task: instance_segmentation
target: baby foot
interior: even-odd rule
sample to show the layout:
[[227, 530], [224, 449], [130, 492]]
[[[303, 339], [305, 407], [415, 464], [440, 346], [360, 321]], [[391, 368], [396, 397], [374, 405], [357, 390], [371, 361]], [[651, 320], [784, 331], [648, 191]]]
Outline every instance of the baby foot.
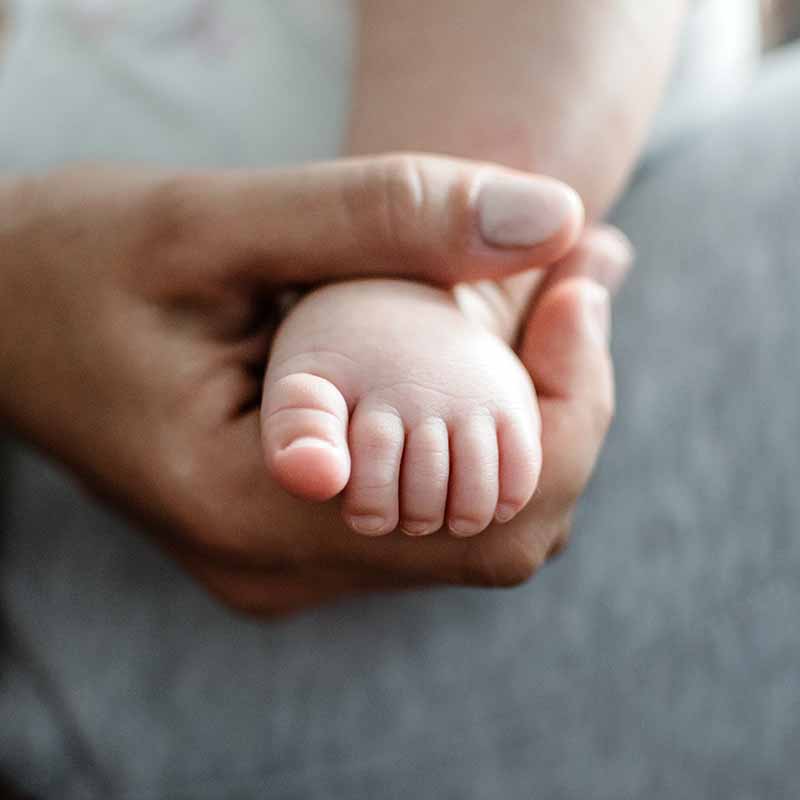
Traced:
[[343, 515], [350, 528], [365, 535], [382, 535], [400, 526], [409, 535], [428, 535], [446, 524], [456, 536], [479, 534], [494, 519], [507, 522], [527, 504], [536, 488], [541, 460], [538, 410], [531, 380], [509, 346], [461, 309], [455, 293], [401, 280], [363, 280], [327, 286], [310, 294], [293, 309], [277, 333], [266, 376], [262, 420], [262, 435], [268, 469], [283, 488], [304, 499], [326, 501], [343, 491]]

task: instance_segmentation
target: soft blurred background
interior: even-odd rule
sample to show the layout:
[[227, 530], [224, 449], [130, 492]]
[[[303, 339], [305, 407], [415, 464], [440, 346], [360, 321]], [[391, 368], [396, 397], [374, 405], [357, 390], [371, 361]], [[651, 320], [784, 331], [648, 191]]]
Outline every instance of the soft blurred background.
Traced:
[[[773, 46], [796, 36], [800, 33], [800, 2], [796, 0], [760, 0], [761, 6], [761, 13], [765, 35], [765, 43], [768, 47]], [[10, 8], [14, 0], [0, 0], [0, 42], [7, 32], [10, 15]]]
[[774, 45], [795, 37], [800, 34], [800, 3], [796, 0], [764, 0], [762, 12], [764, 20], [765, 40], [768, 45]]
[[[764, 34], [764, 42], [766, 47], [772, 47], [797, 36], [800, 32], [800, 0], [760, 0], [760, 10]], [[11, 13], [11, 6], [15, 0], [0, 0], [0, 43], [8, 30]], [[738, 0], [723, 0], [724, 5], [734, 5]], [[94, 0], [89, 5], [103, 5]]]
[[[707, 101], [709, 88], [715, 85], [725, 93], [738, 85], [746, 72], [751, 69], [757, 53], [769, 51], [800, 36], [800, 0], [694, 0], [697, 11], [684, 39], [684, 51], [691, 51], [692, 57], [678, 62], [676, 82], [681, 82], [684, 90], [689, 81], [679, 81], [687, 63], [691, 63], [691, 83], [699, 88], [694, 98], [687, 91], [681, 102], [672, 102], [669, 109], [670, 119], [657, 125], [659, 137], [668, 138], [677, 126], [685, 126]], [[0, 57], [10, 38], [15, 11], [27, 7], [41, 6], [66, 7], [83, 14], [100, 17], [115, 4], [115, 0], [0, 0]], [[151, 0], [143, 0], [138, 4], [146, 7]], [[305, 16], [313, 16], [313, 4], [306, 3], [312, 11]]]
[[[800, 754], [800, 742], [789, 741], [792, 734], [776, 735], [774, 742], [768, 738], [769, 719], [765, 723], [742, 710], [740, 718], [731, 711], [729, 717], [723, 704], [743, 695], [752, 687], [754, 692], [761, 681], [773, 694], [766, 696], [759, 709], [768, 708], [776, 717], [782, 707], [785, 710], [788, 698], [791, 698], [797, 681], [783, 680], [780, 670], [788, 667], [777, 655], [774, 663], [766, 658], [773, 651], [763, 644], [763, 657], [758, 651], [758, 632], [771, 630], [767, 623], [775, 622], [775, 628], [785, 627], [785, 618], [797, 616], [790, 612], [791, 602], [780, 606], [780, 600], [770, 596], [760, 598], [764, 601], [752, 611], [752, 625], [747, 610], [736, 609], [736, 621], [745, 620], [740, 626], [731, 626], [733, 633], [719, 635], [719, 664], [710, 657], [704, 648], [715, 645], [707, 637], [708, 629], [697, 621], [704, 609], [716, 609], [717, 595], [721, 598], [720, 605], [727, 611], [740, 577], [730, 568], [724, 579], [717, 574], [715, 563], [705, 572], [694, 573], [694, 563], [703, 560], [694, 556], [717, 555], [726, 545], [709, 535], [716, 520], [710, 511], [711, 523], [705, 529], [690, 516], [689, 523], [681, 515], [684, 509], [678, 501], [673, 504], [677, 508], [672, 510], [678, 521], [670, 539], [670, 530], [655, 524], [650, 527], [654, 539], [660, 537], [661, 546], [673, 560], [667, 577], [661, 576], [656, 599], [647, 596], [647, 586], [643, 587], [631, 577], [639, 573], [641, 585], [647, 583], [649, 572], [641, 569], [645, 559], [636, 560], [638, 551], [632, 550], [631, 561], [636, 561], [622, 577], [613, 571], [617, 565], [607, 565], [607, 573], [601, 568], [609, 552], [622, 553], [638, 541], [639, 530], [631, 530], [614, 538], [613, 526], [622, 528], [617, 517], [608, 527], [609, 536], [605, 546], [588, 539], [577, 545], [569, 561], [563, 561], [543, 576], [534, 589], [537, 601], [531, 610], [535, 634], [547, 635], [551, 618], [564, 623], [566, 645], [550, 641], [541, 656], [543, 676], [535, 688], [536, 697], [544, 700], [536, 711], [546, 721], [557, 720], [576, 737], [572, 743], [577, 752], [593, 752], [607, 757], [603, 762], [585, 764], [586, 770], [605, 770], [614, 760], [607, 754], [614, 753], [614, 734], [625, 745], [640, 736], [655, 752], [663, 752], [667, 741], [671, 749], [670, 769], [685, 763], [688, 775], [692, 768], [698, 771], [694, 759], [703, 759], [713, 767], [715, 748], [722, 753], [718, 763], [726, 767], [736, 762], [724, 760], [729, 753], [752, 750], [754, 755], [741, 771], [745, 778], [762, 780], [761, 786], [787, 788], [780, 780], [781, 775], [763, 776], [756, 771], [772, 763], [762, 755], [768, 751], [778, 762], [783, 754], [794, 748]], [[756, 68], [763, 52], [770, 51], [800, 36], [800, 0], [696, 0], [697, 12], [685, 37], [683, 58], [681, 59], [671, 88], [671, 99], [657, 127], [651, 149], [675, 140], [676, 133], [698, 124], [700, 117], [714, 111], [714, 100], [726, 102], [725, 98], [735, 98]], [[72, 735], [75, 744], [66, 753], [65, 761], [76, 762], [87, 755], [81, 750], [80, 735], [73, 728], [66, 704], [57, 704], [66, 691], [70, 691], [73, 685], [81, 685], [78, 680], [72, 684], [65, 680], [63, 686], [57, 684], [62, 673], [68, 673], [71, 664], [80, 677], [80, 665], [85, 656], [83, 653], [74, 654], [71, 661], [68, 647], [48, 666], [50, 673], [41, 678], [38, 692], [51, 698], [55, 716], [63, 717], [63, 731], [67, 739]], [[9, 77], [3, 68], [3, 38], [7, 47], [14, 35], [16, 10], [37, 6], [71, 7], [91, 15], [100, 12], [115, 0], [16, 0], [16, 6], [10, 0], [0, 0], [0, 84]], [[107, 568], [110, 584], [120, 575], [135, 585], [136, 571], [124, 572], [125, 564], [115, 563], [110, 555], [107, 562], [103, 561], [102, 540], [87, 539], [90, 544], [80, 544], [77, 536], [70, 541], [70, 533], [75, 534], [75, 529], [62, 535], [60, 531], [49, 531], [36, 546], [41, 546], [43, 553], [47, 547], [52, 547], [53, 541], [62, 542], [65, 551], [83, 547], [88, 556]], [[176, 745], [170, 737], [173, 732], [165, 729], [158, 734], [164, 737], [164, 745], [136, 739], [137, 710], [134, 707], [128, 709], [133, 722], [125, 717], [110, 720], [115, 729], [130, 727], [130, 740], [119, 739], [132, 745], [132, 749], [140, 747], [146, 752], [150, 745], [153, 751], [177, 753], [177, 748], [186, 747], [196, 734], [188, 723], [194, 718], [187, 713], [187, 728], [175, 733]], [[122, 696], [127, 692], [130, 700], [131, 689], [117, 676], [105, 676], [108, 685], [103, 687], [88, 687], [87, 694], [81, 697], [83, 703], [102, 717], [102, 709], [94, 708], [93, 703], [102, 704], [96, 697], [113, 697], [116, 690]], [[134, 73], [131, 64], [122, 59], [110, 70], [109, 85], [131, 86], [140, 89], [145, 80], [153, 78], [145, 74], [140, 85], [129, 77]], [[625, 475], [625, 466], [613, 462], [613, 456], [605, 465], [598, 492], [605, 490], [611, 497], [623, 482], [614, 483], [615, 476]], [[52, 491], [52, 495], [63, 498], [64, 519], [68, 519], [75, 497], [63, 485], [62, 481], [47, 472], [45, 487]], [[777, 528], [786, 521], [792, 535], [797, 521], [788, 514], [785, 519], [775, 515], [773, 538], [763, 537], [772, 547], [763, 560], [772, 565], [773, 554], [780, 552]], [[556, 764], [552, 771], [556, 771], [561, 754], [554, 751], [565, 743], [552, 736], [541, 742], [542, 764]], [[54, 140], [59, 138], [59, 131], [33, 131], [31, 137], [39, 137], [55, 154], [64, 142]], [[708, 724], [708, 752], [697, 754], [697, 739], [691, 726]], [[715, 796], [756, 798], [756, 797], [800, 797], [800, 787], [794, 787], [794, 794], [749, 794], [744, 788], [741, 794], [720, 794]], [[562, 691], [561, 679], [587, 688], [571, 706], [568, 692]], [[563, 588], [570, 590], [588, 585], [587, 595], [579, 596], [573, 607], [563, 601]], [[71, 146], [79, 150], [88, 139], [94, 147], [99, 140], [97, 131], [73, 137], [76, 140]], [[648, 635], [659, 645], [638, 658], [634, 645], [648, 642]], [[248, 697], [239, 697], [240, 705], [230, 715], [238, 714], [246, 719], [251, 704]], [[191, 679], [205, 691], [206, 674], [190, 673], [184, 683], [191, 689]], [[590, 738], [592, 731], [605, 731], [608, 741], [585, 743], [580, 737], [583, 734]], [[374, 621], [377, 630], [382, 612], [378, 605], [366, 608], [367, 619]], [[721, 501], [700, 494], [703, 502], [696, 503], [712, 510], [729, 497], [723, 496]], [[126, 655], [132, 663], [142, 656], [136, 640], [132, 640]], [[721, 733], [709, 723], [706, 717], [714, 717], [701, 703], [707, 701], [713, 712], [716, 707]], [[709, 781], [726, 786], [726, 774], [731, 771], [721, 767], [719, 774], [710, 774]], [[41, 761], [45, 762], [56, 746], [41, 739]], [[596, 596], [606, 599], [607, 608], [593, 601], [591, 580], [601, 586]], [[3, 639], [4, 631], [0, 629], [0, 668], [11, 638]], [[4, 121], [0, 114], [0, 165], [6, 154], [1, 145], [4, 143]], [[251, 631], [242, 632], [242, 642], [261, 641], [260, 635]], [[56, 97], [36, 98], [37, 103], [52, 103], [57, 107], [66, 100]], [[620, 775], [636, 772], [635, 766], [627, 762], [618, 764]], [[158, 686], [145, 685], [142, 698], [158, 696]], [[3, 708], [0, 704], [0, 764], [3, 756]], [[22, 460], [22, 467], [30, 472], [42, 469], [30, 459]], [[97, 638], [99, 657], [106, 657], [102, 651], [108, 640], [103, 638], [103, 628]], [[730, 412], [737, 426], [742, 427], [743, 414], [735, 409]], [[683, 752], [683, 733], [694, 749], [694, 753]], [[796, 775], [796, 764], [784, 761], [780, 766]], [[176, 140], [184, 148], [184, 129], [177, 127]], [[6, 481], [0, 480], [0, 511], [4, 511], [2, 492], [6, 489]], [[408, 601], [408, 619], [413, 622], [418, 618], [413, 615], [413, 599]], [[629, 695], [638, 692], [644, 699], [623, 704]], [[647, 471], [648, 465], [637, 462], [630, 469], [637, 472]], [[661, 381], [653, 381], [654, 397], [663, 391]], [[0, 530], [0, 546], [4, 544], [3, 538], [12, 527], [7, 524]], [[649, 686], [642, 676], [649, 669], [655, 677]], [[10, 789], [5, 789], [0, 781], [0, 798], [11, 797]], [[119, 599], [121, 619], [129, 616], [122, 599]], [[172, 0], [161, 0], [152, 7], [169, 8]], [[682, 475], [690, 468], [688, 460], [680, 462], [679, 469]], [[228, 618], [214, 618], [221, 629], [229, 624]], [[205, 153], [203, 140], [197, 146], [198, 161]], [[499, 599], [496, 620], [502, 625], [503, 618]], [[633, 396], [635, 388], [621, 391], [622, 398]], [[315, 95], [315, 102], [326, 102], [325, 92]], [[759, 517], [757, 533], [769, 527]], [[742, 741], [735, 740], [736, 724], [739, 723]], [[308, 150], [318, 147], [318, 142], [309, 139]], [[718, 573], [725, 572], [725, 563], [721, 556]], [[467, 608], [470, 601], [477, 604], [479, 601], [473, 597], [462, 601]], [[743, 549], [742, 561], [750, 559], [750, 551]], [[91, 608], [83, 609], [88, 620], [94, 612]], [[0, 478], [5, 478], [0, 450]], [[698, 543], [695, 550], [695, 535], [699, 541], [705, 536], [708, 543]], [[628, 590], [613, 591], [629, 581]], [[660, 574], [652, 562], [649, 564], [652, 574]], [[34, 631], [39, 620], [30, 620], [30, 626]], [[597, 633], [597, 640], [586, 637], [586, 633]], [[187, 125], [194, 125], [194, 119], [187, 114]], [[591, 661], [597, 658], [595, 678]], [[664, 504], [672, 503], [671, 495], [664, 498]], [[634, 728], [641, 717], [641, 732]], [[150, 0], [137, 0], [143, 8]], [[614, 574], [614, 580], [605, 581], [607, 574]], [[313, 1], [302, 5], [313, 10]], [[190, 598], [193, 603], [201, 603], [193, 594]], [[763, 742], [754, 741], [757, 735], [763, 735]], [[736, 494], [738, 487], [729, 487], [729, 492]], [[761, 580], [756, 582], [759, 590], [764, 589]], [[654, 458], [662, 458], [662, 452], [652, 454]], [[181, 653], [175, 653], [175, 661], [179, 663]], [[174, 688], [176, 696], [180, 695], [181, 687]], [[150, 675], [143, 666], [140, 671], [146, 676]], [[651, 691], [652, 701], [646, 698], [647, 691]], [[233, 703], [236, 698], [226, 698], [226, 703]], [[668, 790], [658, 796], [670, 797]], [[160, 564], [152, 569], [168, 569]], [[309, 79], [310, 92], [315, 80]], [[307, 144], [294, 142], [301, 149]], [[482, 608], [489, 601], [479, 600]], [[568, 645], [571, 635], [575, 646]], [[153, 113], [162, 113], [159, 105]], [[706, 209], [709, 219], [715, 215]], [[687, 785], [697, 787], [687, 778]], [[676, 412], [685, 416], [684, 408]], [[645, 406], [648, 398], [640, 397]], [[0, 522], [6, 523], [6, 518], [0, 516]], [[169, 113], [168, 103], [162, 107]], [[758, 510], [762, 507], [754, 502], [754, 507]], [[207, 694], [215, 696], [211, 687]], [[550, 706], [546, 701], [556, 698]], [[552, 681], [552, 692], [547, 681]], [[653, 2], [658, 0], [642, 0], [642, 2]], [[601, 620], [595, 625], [595, 616]], [[710, 735], [716, 731], [716, 740]], [[165, 580], [172, 579], [171, 572]], [[213, 631], [208, 640], [213, 641]], [[790, 663], [788, 669], [797, 667]], [[74, 63], [80, 63], [78, 55]], [[710, 197], [710, 205], [716, 198]], [[796, 442], [788, 443], [796, 448]], [[786, 617], [780, 617], [781, 609]], [[172, 743], [176, 749], [170, 752]], [[671, 796], [684, 797], [679, 793]], [[569, 582], [574, 576], [575, 584]], [[157, 646], [164, 647], [160, 640]]]

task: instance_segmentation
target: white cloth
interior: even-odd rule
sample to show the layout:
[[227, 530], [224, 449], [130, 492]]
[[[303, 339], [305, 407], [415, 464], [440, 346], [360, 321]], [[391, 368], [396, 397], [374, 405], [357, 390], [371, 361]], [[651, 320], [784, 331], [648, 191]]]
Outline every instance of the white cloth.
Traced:
[[348, 106], [351, 42], [349, 5], [341, 0], [294, 0], [290, 3], [259, 0], [169, 0], [19, 0], [5, 64], [0, 79], [0, 169], [34, 168], [77, 159], [118, 159], [188, 165], [266, 165], [330, 157], [338, 152]]

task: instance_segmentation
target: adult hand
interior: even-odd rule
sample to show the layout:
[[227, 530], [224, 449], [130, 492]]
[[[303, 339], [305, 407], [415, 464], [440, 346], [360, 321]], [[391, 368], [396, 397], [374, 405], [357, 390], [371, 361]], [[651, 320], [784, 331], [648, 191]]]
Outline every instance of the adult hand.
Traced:
[[[6, 179], [0, 186], [0, 416], [45, 450], [67, 463], [93, 488], [139, 517], [207, 586], [235, 606], [267, 613], [289, 610], [358, 589], [452, 582], [507, 583], [531, 571], [531, 547], [515, 567], [516, 539], [531, 539], [532, 523], [495, 532], [472, 551], [443, 535], [422, 543], [392, 536], [378, 543], [349, 535], [332, 506], [316, 507], [294, 501], [269, 482], [261, 458], [258, 425], [259, 386], [273, 325], [269, 313], [276, 292], [291, 284], [358, 275], [401, 275], [445, 284], [550, 264], [571, 246], [581, 223], [574, 195], [558, 183], [470, 162], [403, 156], [337, 162], [284, 171], [175, 174], [156, 171], [81, 168], [33, 178]], [[557, 471], [548, 508], [573, 497], [601, 441], [604, 424], [596, 423], [574, 464]], [[585, 287], [556, 304], [588, 308]], [[516, 246], [508, 247], [508, 224], [516, 230]], [[588, 409], [596, 404], [581, 399], [569, 405]], [[566, 320], [585, 319], [581, 310]]]
[[587, 231], [570, 254], [550, 270], [541, 285], [520, 342], [519, 354], [536, 384], [542, 419], [543, 467], [537, 492], [529, 506], [508, 525], [493, 525], [478, 537], [457, 540], [443, 532], [414, 540], [399, 534], [375, 539], [355, 536], [344, 528], [335, 505], [312, 506], [283, 495], [272, 484], [264, 487], [264, 507], [270, 509], [270, 531], [282, 531], [297, 547], [295, 560], [280, 565], [257, 559], [250, 561], [183, 549], [178, 554], [190, 571], [224, 602], [237, 609], [268, 616], [314, 606], [354, 592], [413, 588], [442, 584], [509, 587], [529, 579], [550, 558], [566, 547], [570, 533], [572, 512], [589, 479], [613, 415], [614, 401], [613, 371], [608, 346], [610, 299], [622, 283], [632, 262], [632, 251], [626, 239], [614, 229], [598, 226]]

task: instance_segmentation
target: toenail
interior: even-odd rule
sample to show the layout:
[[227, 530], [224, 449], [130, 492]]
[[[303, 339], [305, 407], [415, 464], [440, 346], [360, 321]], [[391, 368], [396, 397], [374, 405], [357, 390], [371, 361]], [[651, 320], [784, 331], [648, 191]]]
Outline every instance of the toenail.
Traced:
[[457, 536], [471, 536], [477, 534], [482, 530], [482, 526], [473, 521], [465, 520], [451, 520], [448, 524], [450, 531]]
[[374, 535], [382, 532], [385, 526], [385, 518], [378, 516], [365, 515], [363, 516], [350, 516], [349, 521], [352, 527], [359, 533], [370, 535]]
[[402, 524], [401, 529], [404, 533], [410, 536], [421, 536], [433, 532], [435, 526], [427, 522], [406, 522]]
[[516, 507], [510, 504], [500, 504], [496, 510], [495, 519], [500, 523], [505, 523], [511, 520], [516, 515]]
[[303, 436], [292, 441], [283, 448], [282, 447], [283, 452], [302, 447], [324, 448], [329, 449], [334, 449], [334, 445], [327, 441], [316, 437], [307, 436]]

